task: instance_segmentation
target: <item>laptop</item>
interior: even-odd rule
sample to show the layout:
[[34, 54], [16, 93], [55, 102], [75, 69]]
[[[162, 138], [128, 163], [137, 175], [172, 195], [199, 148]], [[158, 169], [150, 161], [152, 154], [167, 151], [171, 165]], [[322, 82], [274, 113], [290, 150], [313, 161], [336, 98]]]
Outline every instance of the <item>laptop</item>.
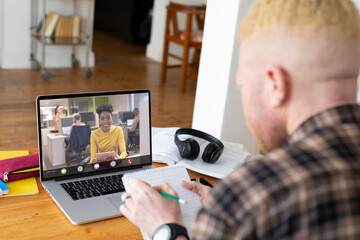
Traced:
[[131, 128], [133, 123], [134, 119], [128, 119], [127, 122], [127, 127], [130, 128]]
[[[76, 225], [116, 217], [122, 215], [119, 209], [124, 188], [121, 182], [121, 178], [124, 173], [152, 168], [150, 94], [149, 90], [136, 90], [132, 91], [123, 91], [69, 94], [57, 95], [45, 95], [37, 97], [36, 103], [37, 113], [38, 137], [40, 165], [40, 177], [42, 185], [72, 224]], [[135, 108], [139, 108], [140, 116], [140, 144], [138, 153], [127, 152], [126, 159], [111, 159], [107, 161], [90, 161], [91, 151], [91, 144], [83, 145], [79, 148], [74, 147], [76, 141], [70, 138], [71, 134], [64, 135], [60, 132], [56, 133], [54, 127], [45, 123], [52, 118], [52, 114], [56, 106], [60, 106], [67, 111], [70, 117], [73, 113], [84, 111], [93, 112], [97, 118], [96, 108], [102, 103], [110, 103], [113, 107], [113, 112], [131, 111]], [[121, 128], [126, 137], [127, 126], [112, 126], [112, 128]], [[96, 124], [97, 128], [91, 131], [102, 131], [98, 118]], [[116, 146], [117, 154], [121, 154], [120, 147]], [[128, 140], [124, 136], [125, 146]], [[84, 136], [80, 139], [90, 138], [88, 136]]]

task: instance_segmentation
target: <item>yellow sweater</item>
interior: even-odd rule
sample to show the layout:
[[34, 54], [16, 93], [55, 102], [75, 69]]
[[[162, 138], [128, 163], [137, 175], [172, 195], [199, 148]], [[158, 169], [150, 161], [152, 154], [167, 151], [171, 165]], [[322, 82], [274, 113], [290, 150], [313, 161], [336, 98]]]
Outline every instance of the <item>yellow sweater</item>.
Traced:
[[109, 131], [107, 132], [103, 132], [102, 128], [100, 128], [96, 130], [91, 133], [91, 143], [90, 141], [91, 149], [91, 158], [90, 162], [92, 163], [93, 159], [97, 158], [96, 157], [96, 153], [99, 152], [109, 152], [113, 151], [117, 152], [117, 146], [119, 146], [121, 154], [120, 155], [120, 159], [124, 159], [127, 155], [124, 136], [122, 128], [117, 126], [111, 126]]

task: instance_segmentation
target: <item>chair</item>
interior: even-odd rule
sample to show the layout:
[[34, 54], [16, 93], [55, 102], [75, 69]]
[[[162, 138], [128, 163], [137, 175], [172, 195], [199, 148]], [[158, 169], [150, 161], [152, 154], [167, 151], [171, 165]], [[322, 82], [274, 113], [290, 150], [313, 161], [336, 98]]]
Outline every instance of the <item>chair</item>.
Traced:
[[140, 137], [139, 132], [140, 131], [136, 131], [132, 132], [128, 132], [128, 143], [127, 147], [128, 151], [134, 150], [136, 154], [138, 152], [139, 146], [139, 140], [140, 142], [139, 135]]
[[[197, 6], [184, 5], [176, 3], [170, 2], [169, 6], [167, 6], [166, 23], [165, 29], [164, 46], [161, 76], [161, 82], [165, 84], [168, 65], [167, 66], [168, 57], [172, 57], [181, 61], [182, 62], [181, 67], [180, 86], [179, 87], [180, 91], [185, 92], [186, 80], [189, 77], [197, 78], [198, 67], [199, 63], [202, 44], [202, 35], [204, 27], [205, 13], [206, 8], [205, 5]], [[187, 75], [188, 67], [189, 48], [194, 48], [195, 50], [193, 60], [195, 67], [195, 75]], [[169, 43], [171, 42], [183, 46], [183, 54], [182, 58], [173, 54], [169, 53]], [[180, 30], [178, 24], [178, 13], [186, 14], [186, 24], [184, 30]], [[192, 24], [194, 18], [197, 25], [197, 29], [192, 29]]]
[[81, 154], [81, 152], [86, 150], [86, 147], [90, 144], [90, 140], [91, 130], [89, 125], [79, 126], [76, 125], [72, 127], [72, 130], [70, 136], [70, 150], [75, 151], [78, 159], [82, 159], [83, 157]]

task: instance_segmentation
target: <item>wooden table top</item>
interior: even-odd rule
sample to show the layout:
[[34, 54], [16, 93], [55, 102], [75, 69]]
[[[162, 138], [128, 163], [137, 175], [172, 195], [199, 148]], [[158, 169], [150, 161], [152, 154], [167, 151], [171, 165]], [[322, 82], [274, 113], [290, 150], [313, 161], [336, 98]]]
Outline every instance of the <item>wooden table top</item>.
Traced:
[[[42, 186], [39, 177], [36, 178], [39, 190], [39, 194], [34, 195], [0, 198], [0, 238], [3, 239], [125, 239], [129, 240], [142, 239], [139, 229], [124, 217], [119, 217], [81, 225], [73, 225], [47, 193]], [[207, 176], [188, 170], [190, 177], [193, 178], [202, 177], [214, 185], [218, 179]], [[153, 165], [157, 167], [168, 166], [165, 164], [154, 163]], [[31, 149], [29, 154], [37, 153], [37, 149]]]

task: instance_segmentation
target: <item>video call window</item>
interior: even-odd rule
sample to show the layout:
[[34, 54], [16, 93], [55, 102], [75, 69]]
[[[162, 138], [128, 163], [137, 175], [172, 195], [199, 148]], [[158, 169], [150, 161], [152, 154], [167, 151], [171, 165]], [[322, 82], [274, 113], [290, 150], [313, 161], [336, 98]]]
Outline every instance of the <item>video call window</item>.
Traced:
[[60, 171], [66, 168], [66, 174], [69, 174], [69, 169], [75, 173], [80, 170], [84, 172], [92, 171], [96, 170], [93, 165], [97, 163], [102, 167], [125, 167], [131, 165], [143, 165], [147, 162], [151, 162], [150, 155], [150, 127], [149, 98], [148, 93], [135, 93], [131, 94], [122, 94], [103, 96], [71, 98], [48, 99], [39, 101], [40, 111], [39, 115], [41, 123], [41, 145], [43, 169], [47, 171], [50, 176], [64, 174]]

